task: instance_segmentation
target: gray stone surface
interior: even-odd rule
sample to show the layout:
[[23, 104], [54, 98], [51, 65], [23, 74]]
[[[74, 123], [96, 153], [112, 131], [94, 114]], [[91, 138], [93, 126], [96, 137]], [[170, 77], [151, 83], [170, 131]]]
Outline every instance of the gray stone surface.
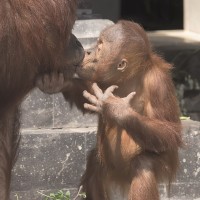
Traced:
[[180, 160], [181, 162], [180, 169], [177, 176], [177, 181], [172, 185], [171, 192], [171, 197], [174, 198], [181, 198], [179, 197], [189, 200], [200, 199], [200, 145], [200, 122], [190, 121], [192, 120], [185, 120], [187, 121], [183, 121], [183, 129], [184, 147], [180, 152]]
[[73, 30], [73, 34], [75, 34], [77, 38], [95, 38], [99, 36], [99, 34], [102, 30], [108, 26], [113, 24], [113, 22], [109, 20], [105, 19], [93, 19], [89, 20], [80, 20], [76, 21]]
[[[94, 147], [96, 139], [96, 127], [88, 127], [90, 128], [44, 129], [24, 129], [22, 133], [22, 138], [20, 148], [19, 157], [13, 170], [12, 189], [12, 200], [17, 199], [13, 196], [17, 193], [21, 199], [30, 200], [28, 199], [41, 200], [41, 196], [36, 191], [44, 190], [46, 193], [62, 189], [69, 190], [75, 190], [79, 182], [80, 178], [85, 169], [86, 159], [89, 150]], [[200, 196], [200, 146], [200, 123], [188, 120], [183, 122], [183, 131], [185, 146], [180, 152], [181, 165], [176, 182], [172, 184], [170, 195], [170, 198], [167, 198], [166, 189], [164, 185], [159, 186], [162, 196], [162, 200], [166, 199], [175, 200], [197, 200]]]
[[156, 52], [163, 55], [165, 59], [169, 60], [167, 61], [172, 61], [176, 56], [180, 54], [180, 53], [193, 51], [199, 49], [200, 43], [200, 36], [195, 34], [186, 32], [182, 30], [171, 30], [169, 31], [154, 31], [148, 32], [148, 36], [150, 41], [151, 41], [152, 45]]
[[93, 19], [89, 20], [80, 20], [76, 21], [75, 25], [74, 26], [73, 32], [82, 44], [85, 49], [86, 49], [90, 48], [96, 44], [96, 41], [99, 36], [100, 32], [105, 28], [108, 26], [112, 25], [113, 23], [112, 21], [105, 19]]
[[24, 101], [22, 105], [22, 128], [52, 128], [75, 127], [88, 127], [97, 125], [97, 120], [96, 115], [92, 114], [84, 114], [75, 107], [71, 105], [65, 101], [62, 94], [48, 95], [42, 93], [39, 89], [35, 89], [30, 93]]
[[37, 89], [35, 89], [29, 94], [23, 102], [21, 108], [22, 106], [22, 120], [21, 118], [22, 124], [22, 128], [52, 128], [53, 126], [53, 111], [54, 113], [53, 107], [54, 99], [52, 94], [52, 96], [45, 94], [41, 92]]
[[14, 174], [13, 179], [12, 190], [20, 191], [21, 190], [31, 190], [32, 188], [44, 190], [51, 188], [51, 189], [71, 187], [76, 187], [78, 183], [85, 164], [86, 134], [94, 131], [90, 129], [69, 129], [65, 130], [59, 129], [50, 130], [26, 130], [22, 135], [22, 141], [20, 146], [19, 157], [17, 163], [13, 171]]
[[200, 123], [198, 122], [193, 121], [189, 120], [185, 120], [183, 124], [183, 131], [185, 145], [180, 154], [182, 164], [180, 168], [179, 174], [177, 178], [179, 183], [188, 182], [188, 184], [191, 183], [199, 183], [200, 179]]
[[92, 134], [95, 138], [95, 128], [89, 127], [91, 128], [81, 128], [75, 129], [71, 128], [65, 129], [24, 129], [22, 133], [22, 137], [20, 146], [18, 159], [13, 171], [11, 190], [12, 192], [11, 199], [16, 199], [15, 194], [17, 194], [20, 199], [27, 200], [36, 200], [43, 199], [39, 193], [37, 192], [41, 190], [45, 193], [56, 192], [61, 189], [64, 190], [75, 190], [78, 186], [80, 178], [85, 168], [86, 158], [86, 145], [89, 137], [90, 139]]
[[54, 126], [55, 128], [64, 127], [77, 127], [75, 128], [82, 127], [88, 127], [95, 126], [97, 123], [97, 119], [96, 115], [92, 114], [87, 114], [89, 113], [84, 114], [75, 107], [71, 106], [70, 105], [69, 103], [65, 101], [61, 93], [60, 94], [54, 95]]

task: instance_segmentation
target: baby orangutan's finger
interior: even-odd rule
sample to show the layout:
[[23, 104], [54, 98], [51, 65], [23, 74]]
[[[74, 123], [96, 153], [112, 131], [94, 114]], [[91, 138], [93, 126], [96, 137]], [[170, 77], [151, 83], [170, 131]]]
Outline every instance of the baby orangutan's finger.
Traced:
[[131, 92], [131, 93], [124, 98], [123, 98], [126, 102], [130, 103], [131, 101], [134, 97], [136, 93], [137, 92]]
[[100, 89], [96, 83], [94, 83], [92, 84], [92, 88], [94, 92], [94, 93], [98, 99], [101, 99], [103, 95], [103, 93], [101, 89]]
[[90, 104], [84, 103], [84, 108], [91, 111], [99, 113], [97, 112], [99, 112], [99, 108], [95, 106]]
[[118, 86], [116, 85], [111, 85], [113, 86], [108, 87], [105, 92], [104, 94], [106, 99], [107, 98], [111, 95], [114, 95], [112, 94], [114, 90], [118, 88]]
[[83, 92], [83, 96], [91, 103], [95, 105], [99, 104], [98, 103], [98, 101], [96, 97], [85, 90]]

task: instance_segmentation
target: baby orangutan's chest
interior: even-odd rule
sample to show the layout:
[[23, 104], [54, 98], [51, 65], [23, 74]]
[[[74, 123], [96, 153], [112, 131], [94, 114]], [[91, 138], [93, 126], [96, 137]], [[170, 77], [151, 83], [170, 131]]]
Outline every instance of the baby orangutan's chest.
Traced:
[[126, 166], [128, 161], [129, 163], [136, 155], [140, 154], [141, 150], [141, 148], [139, 144], [133, 139], [131, 135], [126, 132], [126, 130], [120, 128], [116, 126], [117, 127], [111, 127], [113, 128], [107, 126], [105, 129], [105, 133], [102, 135], [100, 143], [101, 143], [101, 147], [100, 151], [103, 151], [99, 154], [105, 155], [103, 157], [104, 162], [108, 163], [115, 168], [123, 167], [124, 163]]

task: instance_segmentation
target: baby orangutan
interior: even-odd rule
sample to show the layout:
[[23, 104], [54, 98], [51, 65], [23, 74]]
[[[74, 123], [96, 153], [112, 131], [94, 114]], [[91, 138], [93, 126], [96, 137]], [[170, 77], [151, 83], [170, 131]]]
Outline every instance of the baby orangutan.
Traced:
[[119, 21], [118, 23], [107, 28], [101, 33], [95, 48], [87, 52], [83, 64], [82, 68], [78, 68], [77, 73], [82, 79], [97, 83], [92, 85], [93, 94], [84, 90], [84, 96], [90, 103], [84, 104], [85, 108], [91, 111], [97, 112], [99, 116], [96, 147], [91, 151], [88, 157], [86, 171], [82, 178], [81, 184], [82, 184], [88, 200], [114, 200], [118, 199], [139, 200], [159, 200], [158, 183], [161, 181], [171, 182], [176, 173], [178, 165], [178, 148], [182, 145], [181, 132], [181, 126], [179, 118], [179, 111], [174, 88], [170, 73], [171, 66], [156, 54], [152, 52], [146, 33], [139, 25], [133, 22], [123, 21]]
[[[83, 109], [84, 99], [81, 95], [83, 90], [86, 89], [83, 93], [88, 102], [84, 106], [88, 110], [98, 113], [99, 118], [96, 147], [89, 153], [86, 170], [81, 181], [88, 200], [159, 200], [158, 183], [165, 181], [169, 184], [175, 176], [178, 165], [178, 148], [182, 145], [181, 128], [181, 124], [179, 118], [179, 111], [174, 88], [170, 73], [171, 65], [166, 62], [152, 51], [145, 31], [137, 23], [126, 21], [119, 21], [118, 23], [107, 28], [101, 33], [95, 48], [86, 52], [82, 67], [77, 68], [77, 73], [82, 80], [74, 80], [63, 89], [63, 93], [66, 99], [77, 104], [79, 108]], [[90, 87], [87, 81], [96, 82]]]

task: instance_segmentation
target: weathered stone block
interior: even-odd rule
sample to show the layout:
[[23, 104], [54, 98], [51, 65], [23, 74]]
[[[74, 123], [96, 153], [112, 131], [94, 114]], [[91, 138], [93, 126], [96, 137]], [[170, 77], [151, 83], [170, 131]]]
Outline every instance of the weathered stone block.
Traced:
[[36, 89], [32, 91], [23, 102], [21, 108], [22, 106], [22, 115], [21, 119], [22, 123], [22, 128], [52, 128], [53, 126], [53, 100], [54, 100], [52, 95], [48, 95], [41, 92], [40, 90]]
[[75, 107], [77, 106], [72, 106], [67, 102], [64, 99], [63, 95], [61, 94], [56, 94], [58, 95], [54, 95], [54, 106], [53, 104], [54, 110], [54, 121], [53, 126], [54, 128], [71, 127], [76, 127], [74, 128], [83, 127], [87, 127], [96, 126], [97, 122], [97, 115], [93, 114], [86, 113], [84, 114]]
[[[16, 193], [23, 198], [26, 194], [31, 198], [24, 198], [27, 199], [42, 200], [41, 196], [36, 192], [40, 190], [44, 190], [48, 192], [53, 191], [57, 191], [61, 189], [69, 190], [73, 190], [77, 188], [81, 176], [85, 170], [86, 158], [89, 150], [95, 146], [96, 142], [96, 127], [91, 127], [87, 128], [78, 128], [56, 129], [25, 129], [22, 134], [22, 139], [20, 149], [19, 158], [13, 171], [12, 188], [12, 195]], [[199, 156], [200, 148], [200, 123], [188, 120], [183, 122], [183, 131], [185, 146], [180, 152], [180, 156], [181, 164], [177, 179], [172, 185], [170, 195], [170, 200], [194, 200], [200, 198], [200, 177], [200, 154]], [[168, 199], [167, 197], [166, 188], [164, 185], [160, 185], [161, 199], [164, 200]], [[17, 199], [13, 196], [12, 200]]]
[[16, 166], [13, 170], [12, 189], [14, 191], [29, 191], [33, 189], [38, 190], [43, 190], [63, 188], [73, 188], [77, 187], [80, 178], [83, 171], [84, 172], [86, 155], [85, 156], [86, 142], [86, 135], [95, 131], [92, 129], [75, 129], [61, 130], [58, 129], [54, 130], [28, 130], [22, 133], [22, 139], [20, 147], [19, 156]]

